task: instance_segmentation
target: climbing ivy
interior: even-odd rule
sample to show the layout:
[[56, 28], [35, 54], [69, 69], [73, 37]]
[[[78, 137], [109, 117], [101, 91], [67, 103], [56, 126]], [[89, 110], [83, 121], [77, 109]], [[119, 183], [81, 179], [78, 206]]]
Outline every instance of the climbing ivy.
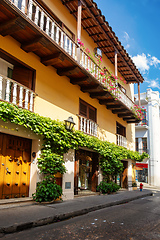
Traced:
[[100, 154], [100, 166], [102, 170], [104, 176], [116, 176], [122, 172], [123, 166], [120, 160], [126, 159], [130, 159], [138, 161], [141, 161], [145, 158], [149, 157], [148, 154], [144, 153], [141, 155], [138, 153], [116, 145], [116, 144], [105, 141], [99, 140], [98, 138], [89, 136], [80, 131], [67, 131], [65, 128], [64, 123], [57, 120], [53, 120], [49, 118], [40, 116], [40, 115], [18, 107], [12, 104], [5, 102], [0, 102], [0, 118], [5, 122], [9, 121], [14, 124], [23, 126], [33, 131], [35, 134], [43, 136], [44, 140], [41, 157], [38, 161], [38, 166], [41, 172], [49, 177], [50, 177], [59, 172], [63, 174], [65, 171], [63, 156], [64, 153], [68, 152], [69, 149], [77, 149], [80, 147], [86, 147], [95, 151]]

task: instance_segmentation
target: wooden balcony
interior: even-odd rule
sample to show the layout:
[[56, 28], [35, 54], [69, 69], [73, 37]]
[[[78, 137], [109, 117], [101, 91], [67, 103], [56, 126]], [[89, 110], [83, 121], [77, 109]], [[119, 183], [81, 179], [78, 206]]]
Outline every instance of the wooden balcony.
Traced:
[[[38, 2], [31, 0], [27, 1], [23, 0], [0, 0], [0, 33], [3, 37], [9, 35], [21, 43], [21, 48], [27, 52], [32, 52], [40, 57], [42, 64], [48, 66], [52, 66], [57, 69], [57, 74], [61, 76], [67, 76], [72, 84], [76, 84], [80, 86], [82, 91], [89, 93], [91, 97], [99, 100], [99, 103], [104, 105], [114, 113], [128, 123], [140, 122], [135, 116], [132, 110], [134, 104], [130, 98], [119, 89], [119, 90], [111, 94], [107, 89], [107, 83], [102, 83], [100, 76], [100, 70], [98, 67], [86, 54], [63, 30], [52, 17]], [[115, 100], [116, 97], [119, 100]], [[94, 69], [94, 71], [90, 70]]]
[[79, 120], [79, 124], [80, 122], [79, 127], [80, 125], [79, 130], [84, 132], [86, 134], [97, 137], [97, 130], [98, 126], [97, 123], [96, 123], [91, 120], [86, 118], [79, 115], [78, 114]]
[[2, 75], [0, 75], [0, 100], [7, 101], [7, 102], [12, 103], [18, 106], [19, 107], [21, 107], [30, 111], [33, 111], [34, 100], [35, 94], [33, 91], [21, 84], [16, 81], [13, 80]]

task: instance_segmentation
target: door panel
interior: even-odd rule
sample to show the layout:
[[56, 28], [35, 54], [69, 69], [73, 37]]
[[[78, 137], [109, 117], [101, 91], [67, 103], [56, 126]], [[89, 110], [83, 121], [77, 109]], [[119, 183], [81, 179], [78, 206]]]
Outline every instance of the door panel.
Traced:
[[18, 137], [0, 133], [0, 198], [13, 198], [24, 197], [28, 196], [29, 192], [30, 169], [31, 144], [31, 140]]
[[128, 162], [126, 161], [122, 161], [124, 170], [123, 169], [122, 178], [122, 188], [128, 188]]

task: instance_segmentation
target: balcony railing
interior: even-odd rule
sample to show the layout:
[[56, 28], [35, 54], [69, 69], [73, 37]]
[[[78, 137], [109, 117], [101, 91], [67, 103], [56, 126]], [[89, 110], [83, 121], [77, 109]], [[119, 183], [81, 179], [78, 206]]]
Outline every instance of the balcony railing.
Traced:
[[35, 94], [34, 92], [23, 85], [13, 80], [2, 75], [0, 75], [0, 100], [3, 100], [14, 104], [20, 107], [24, 108], [28, 110], [33, 111], [33, 107]]
[[149, 149], [145, 148], [141, 149], [137, 149], [136, 151], [137, 151], [141, 154], [144, 152], [149, 154]]
[[137, 123], [136, 122], [136, 126], [148, 126], [148, 120], [142, 120], [141, 122]]
[[97, 137], [97, 130], [98, 126], [96, 122], [95, 124], [95, 122], [91, 120], [86, 118], [79, 115], [78, 115], [80, 123], [79, 125], [81, 127], [79, 128], [81, 132], [82, 131], [86, 134]]
[[116, 134], [117, 140], [117, 145], [120, 146], [127, 148], [127, 141], [126, 137], [122, 136], [123, 135]]
[[[70, 38], [57, 23], [52, 17], [52, 16], [47, 13], [35, 0], [10, 0], [16, 7], [20, 9], [20, 11], [28, 17], [35, 25], [39, 27], [39, 29], [48, 35], [51, 39], [53, 41], [57, 44], [64, 50], [76, 61], [98, 80], [105, 87], [107, 87], [109, 83], [105, 82], [104, 84], [101, 79], [100, 74], [101, 69], [99, 67], [80, 47], [77, 43]], [[111, 93], [117, 98], [125, 105], [130, 109], [134, 108], [134, 103], [119, 87], [117, 91]], [[80, 62], [79, 59], [79, 52], [80, 54]], [[116, 82], [115, 84], [115, 88], [116, 86]]]

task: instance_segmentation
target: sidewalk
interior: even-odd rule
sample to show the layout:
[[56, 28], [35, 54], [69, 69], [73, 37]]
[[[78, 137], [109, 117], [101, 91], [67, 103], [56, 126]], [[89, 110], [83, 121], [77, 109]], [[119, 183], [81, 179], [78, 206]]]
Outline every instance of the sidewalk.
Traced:
[[26, 229], [60, 221], [73, 217], [81, 215], [100, 209], [129, 202], [130, 201], [152, 195], [152, 190], [144, 190], [141, 192], [138, 190], [135, 191], [119, 191], [118, 193], [109, 195], [97, 195], [93, 196], [79, 197], [69, 201], [59, 202], [54, 203], [50, 204], [38, 204], [32, 201], [23, 202], [19, 203], [13, 203], [3, 204], [3, 202], [0, 202], [0, 234], [6, 233], [10, 233]]

